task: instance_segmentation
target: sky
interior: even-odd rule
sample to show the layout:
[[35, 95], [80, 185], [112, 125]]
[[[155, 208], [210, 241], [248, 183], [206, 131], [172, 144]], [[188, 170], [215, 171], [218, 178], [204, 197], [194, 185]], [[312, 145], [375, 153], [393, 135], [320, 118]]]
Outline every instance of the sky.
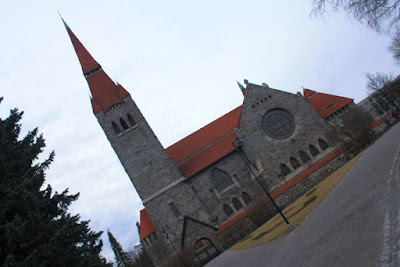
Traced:
[[[16, 107], [25, 112], [22, 122], [23, 135], [37, 126], [45, 137], [47, 146], [41, 158], [45, 158], [54, 149], [56, 154], [55, 160], [48, 172], [46, 182], [59, 192], [69, 187], [70, 194], [80, 192], [80, 198], [70, 208], [71, 214], [79, 213], [84, 220], [91, 220], [90, 227], [97, 231], [110, 229], [126, 250], [139, 242], [136, 226], [142, 203], [118, 159], [93, 115], [89, 99], [89, 90], [74, 50], [57, 12], [58, 10], [75, 34], [113, 80], [117, 81], [127, 89], [165, 148], [238, 106], [242, 103], [243, 97], [235, 82], [246, 79], [255, 84], [267, 83], [271, 87], [295, 93], [304, 87], [318, 91], [353, 98], [357, 103], [367, 96], [365, 73], [378, 71], [398, 75], [398, 69], [387, 49], [390, 42], [388, 36], [380, 35], [341, 14], [331, 14], [323, 18], [310, 18], [311, 0], [295, 1], [286, 0], [276, 1], [208, 1], [154, 1], [121, 0], [117, 1], [53, 1], [4, 1], [0, 10], [0, 31], [3, 37], [0, 43], [0, 95], [5, 96], [0, 108], [0, 116], [5, 119], [11, 108]], [[103, 233], [104, 247], [102, 254], [109, 260], [114, 260], [107, 238]]]

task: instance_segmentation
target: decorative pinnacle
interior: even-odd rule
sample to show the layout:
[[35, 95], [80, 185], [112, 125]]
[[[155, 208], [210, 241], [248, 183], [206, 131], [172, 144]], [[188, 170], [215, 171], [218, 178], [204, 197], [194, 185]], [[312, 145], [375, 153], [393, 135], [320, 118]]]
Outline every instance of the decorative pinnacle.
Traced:
[[57, 11], [60, 17], [61, 18], [64, 25], [67, 31], [69, 28], [69, 27], [62, 17], [59, 11]]
[[240, 90], [245, 90], [245, 88], [242, 84], [237, 81], [238, 87], [239, 85]]

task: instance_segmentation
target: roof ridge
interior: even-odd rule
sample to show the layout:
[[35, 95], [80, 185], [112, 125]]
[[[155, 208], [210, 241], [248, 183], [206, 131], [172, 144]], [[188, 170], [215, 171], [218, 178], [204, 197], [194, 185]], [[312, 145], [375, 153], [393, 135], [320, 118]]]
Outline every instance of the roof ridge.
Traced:
[[190, 137], [194, 134], [205, 128], [215, 122], [227, 115], [235, 111], [239, 108], [243, 107], [243, 104], [239, 106], [228, 112], [214, 120], [207, 124], [195, 131], [183, 138], [176, 142], [172, 144], [166, 148], [164, 149], [166, 150], [171, 147], [184, 140]]

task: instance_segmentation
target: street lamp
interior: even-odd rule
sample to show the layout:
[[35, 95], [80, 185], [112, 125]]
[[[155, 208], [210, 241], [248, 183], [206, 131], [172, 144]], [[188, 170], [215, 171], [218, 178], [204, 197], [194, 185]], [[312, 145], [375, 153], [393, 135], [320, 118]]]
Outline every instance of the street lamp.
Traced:
[[285, 181], [285, 176], [279, 173], [277, 174], [278, 178], [280, 178], [286, 183], [284, 184], [288, 184], [286, 180]]
[[178, 256], [184, 267], [186, 267], [187, 266], [181, 257], [178, 251], [172, 241], [169, 237], [169, 234], [166, 232], [165, 227], [162, 227], [163, 231], [164, 234], [167, 239], [171, 244], [173, 248]]
[[[239, 154], [242, 160], [243, 160], [247, 167], [254, 176], [257, 181], [258, 182], [265, 193], [279, 213], [284, 220], [288, 227], [291, 227], [291, 225], [288, 220], [283, 213], [281, 209], [276, 203], [262, 183], [249, 165], [244, 156], [246, 156], [246, 158], [248, 158], [244, 151], [238, 148], [235, 144], [235, 142], [232, 141], [232, 145], [233, 145], [236, 151], [238, 151]], [[239, 139], [237, 139], [237, 143], [243, 143], [243, 141]]]

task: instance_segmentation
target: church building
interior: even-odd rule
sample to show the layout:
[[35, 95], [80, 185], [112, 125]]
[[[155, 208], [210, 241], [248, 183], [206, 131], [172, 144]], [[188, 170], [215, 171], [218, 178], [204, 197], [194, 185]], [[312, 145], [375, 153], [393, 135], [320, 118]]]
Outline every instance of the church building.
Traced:
[[267, 189], [280, 207], [284, 208], [317, 184], [346, 161], [346, 146], [332, 134], [332, 126], [327, 122], [354, 104], [353, 99], [320, 93], [308, 89], [295, 94], [272, 88], [265, 84], [259, 85], [244, 81], [244, 86], [238, 83], [244, 97], [243, 104], [167, 148], [162, 146], [130, 94], [122, 85], [113, 82], [70, 29], [64, 22], [91, 92], [91, 103], [93, 112], [139, 195], [145, 208], [140, 211], [140, 240], [155, 264], [159, 265], [168, 258], [186, 251], [197, 261], [203, 264], [248, 235], [276, 213], [263, 188]]

